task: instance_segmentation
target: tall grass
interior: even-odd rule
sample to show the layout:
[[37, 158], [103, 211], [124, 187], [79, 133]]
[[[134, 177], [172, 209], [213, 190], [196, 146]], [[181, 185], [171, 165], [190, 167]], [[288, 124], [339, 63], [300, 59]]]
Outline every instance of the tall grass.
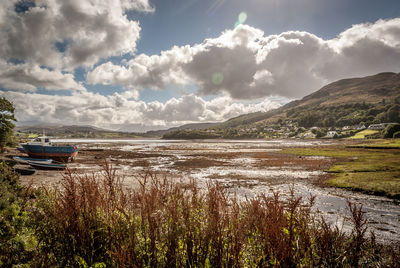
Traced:
[[148, 172], [139, 181], [139, 187], [128, 189], [123, 187], [123, 181], [113, 168], [106, 163], [102, 173], [81, 175], [69, 172], [65, 175], [61, 188], [42, 188], [31, 214], [32, 223], [37, 239], [37, 252], [32, 263], [34, 266], [111, 267], [310, 267], [399, 267], [398, 263], [400, 254], [397, 248], [378, 244], [375, 239], [366, 237], [367, 224], [361, 207], [351, 203], [348, 204], [353, 228], [352, 233], [346, 234], [337, 227], [329, 225], [323, 218], [315, 217], [311, 210], [315, 199], [305, 200], [295, 196], [293, 190], [286, 201], [281, 200], [279, 193], [275, 192], [269, 196], [264, 194], [252, 199], [241, 201], [233, 195], [229, 195], [222, 186], [216, 183], [209, 183], [206, 189], [202, 189], [193, 181], [186, 183], [177, 182], [165, 177], [160, 178]]

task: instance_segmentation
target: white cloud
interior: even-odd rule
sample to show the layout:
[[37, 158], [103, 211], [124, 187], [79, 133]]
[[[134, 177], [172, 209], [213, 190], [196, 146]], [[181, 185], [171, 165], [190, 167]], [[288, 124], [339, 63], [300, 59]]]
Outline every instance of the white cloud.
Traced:
[[[2, 59], [14, 58], [54, 68], [72, 69], [78, 66], [90, 66], [96, 63], [99, 59], [111, 56], [135, 52], [136, 42], [139, 37], [140, 28], [138, 22], [129, 20], [126, 15], [126, 11], [133, 9], [148, 12], [153, 10], [148, 1], [142, 0], [129, 1], [109, 0], [71, 0], [67, 1], [57, 0], [37, 0], [35, 5], [24, 12], [16, 13], [13, 6], [19, 2], [14, 0], [10, 3], [1, 7], [0, 20], [2, 22], [0, 54]], [[56, 46], [57, 43], [63, 44], [65, 51], [59, 51]]]
[[65, 73], [55, 70], [49, 70], [45, 68], [40, 68], [39, 66], [31, 64], [12, 64], [6, 63], [0, 60], [0, 87], [11, 90], [32, 91], [36, 91], [37, 88], [43, 88], [49, 90], [77, 90], [81, 91], [86, 89], [81, 84], [76, 82], [73, 75], [69, 73]]
[[197, 44], [193, 46], [175, 47], [158, 55], [149, 56], [141, 55], [134, 58], [125, 66], [121, 66], [109, 63], [102, 64], [88, 74], [88, 81], [93, 84], [117, 84], [138, 89], [149, 88], [163, 89], [172, 84], [196, 84], [199, 88], [199, 93], [206, 95], [225, 93], [236, 99], [255, 99], [272, 95], [279, 95], [291, 98], [300, 98], [337, 79], [375, 74], [379, 72], [390, 71], [398, 72], [400, 68], [400, 18], [388, 20], [380, 20], [375, 23], [371, 23], [355, 25], [331, 40], [324, 40], [315, 35], [305, 32], [291, 31], [276, 35], [265, 36], [261, 30], [245, 25], [224, 32], [217, 38], [204, 40], [201, 44]]
[[[138, 21], [128, 20], [126, 13], [129, 9], [144, 12], [151, 12], [155, 9], [146, 0], [39, 0], [33, 1], [7, 0], [0, 7], [0, 60], [8, 63], [8, 72], [21, 72], [22, 79], [12, 76], [3, 69], [0, 74], [7, 77], [7, 81], [3, 80], [0, 87], [32, 90], [36, 87], [42, 87], [48, 89], [64, 89], [76, 86], [72, 72], [77, 67], [91, 67], [101, 59], [136, 52], [136, 43], [140, 34], [140, 27]], [[48, 69], [54, 70], [52, 81], [43, 85], [31, 77], [32, 72], [43, 74], [47, 72], [47, 78], [49, 73]], [[25, 63], [12, 66], [16, 60]], [[37, 80], [43, 80], [42, 76]]]
[[129, 87], [140, 89], [147, 88], [160, 89], [164, 89], [170, 84], [184, 84], [190, 82], [182, 69], [182, 64], [190, 61], [195, 49], [189, 46], [175, 47], [168, 51], [164, 51], [159, 55], [154, 55], [150, 56], [143, 54], [138, 55], [133, 59], [127, 62], [126, 65], [116, 65], [110, 62], [107, 62], [97, 67], [87, 75], [87, 81], [91, 84], [115, 85], [120, 84]]
[[193, 94], [171, 99], [163, 103], [156, 101], [148, 103], [131, 99], [131, 94], [116, 94], [109, 96], [104, 96], [88, 92], [75, 92], [70, 96], [56, 96], [33, 93], [9, 92], [0, 92], [0, 96], [4, 96], [14, 103], [16, 110], [16, 117], [21, 124], [53, 123], [66, 125], [79, 124], [88, 124], [100, 127], [118, 129], [123, 128], [127, 130], [127, 126], [131, 126], [130, 130], [140, 131], [175, 126], [196, 122], [211, 122], [222, 121], [241, 114], [259, 111], [266, 111], [281, 106], [278, 102], [267, 99], [262, 100], [256, 104], [237, 103], [227, 96], [219, 97], [210, 101], [205, 100]]

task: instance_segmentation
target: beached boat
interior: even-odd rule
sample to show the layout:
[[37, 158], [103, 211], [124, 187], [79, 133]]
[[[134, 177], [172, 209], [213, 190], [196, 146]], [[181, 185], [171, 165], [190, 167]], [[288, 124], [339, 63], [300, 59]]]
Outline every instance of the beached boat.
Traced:
[[35, 158], [31, 158], [19, 157], [17, 156], [13, 158], [15, 161], [21, 164], [27, 164], [37, 169], [65, 169], [66, 167], [66, 165], [61, 163], [57, 163], [53, 162], [53, 159], [45, 159]]
[[51, 159], [47, 159], [33, 158], [21, 157], [17, 156], [12, 158], [14, 159], [14, 160], [22, 164], [28, 164], [29, 161], [31, 161], [38, 162], [36, 161], [42, 162], [46, 162], [50, 163], [54, 161]]
[[17, 166], [13, 168], [13, 170], [21, 175], [32, 175], [34, 174], [36, 170], [34, 168], [26, 167], [21, 167]]
[[28, 164], [36, 169], [65, 169], [67, 166], [64, 164], [53, 163], [49, 162], [41, 161], [28, 161]]
[[33, 158], [49, 158], [60, 161], [64, 162], [68, 162], [68, 158], [69, 159], [73, 160], [76, 156], [79, 150], [77, 146], [65, 145], [66, 146], [60, 145], [53, 145], [48, 137], [43, 136], [35, 139], [30, 142], [24, 143], [20, 145], [29, 156]]

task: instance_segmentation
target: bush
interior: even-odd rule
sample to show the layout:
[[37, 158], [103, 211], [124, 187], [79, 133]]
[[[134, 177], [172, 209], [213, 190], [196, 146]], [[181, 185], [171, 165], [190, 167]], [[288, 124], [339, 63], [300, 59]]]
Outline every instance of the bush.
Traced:
[[327, 132], [324, 130], [317, 130], [316, 133], [316, 138], [321, 138], [325, 136], [326, 136]]
[[0, 162], [0, 267], [10, 267], [17, 264], [27, 264], [32, 259], [35, 240], [27, 225], [28, 218], [25, 208], [26, 206], [25, 189], [19, 185], [19, 176], [10, 169], [4, 162]]
[[393, 138], [394, 133], [400, 131], [400, 124], [390, 124], [392, 125], [388, 125], [383, 132], [383, 138]]
[[393, 134], [393, 138], [400, 138], [400, 131], [398, 131]]

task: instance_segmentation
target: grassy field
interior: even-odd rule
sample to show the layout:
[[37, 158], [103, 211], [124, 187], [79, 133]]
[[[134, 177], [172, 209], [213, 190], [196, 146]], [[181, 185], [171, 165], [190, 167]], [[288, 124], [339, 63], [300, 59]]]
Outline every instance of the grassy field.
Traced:
[[[325, 182], [331, 186], [349, 189], [377, 195], [383, 195], [391, 198], [400, 199], [400, 150], [373, 149], [359, 148], [348, 148], [344, 147], [338, 148], [293, 148], [285, 149], [280, 153], [302, 156], [320, 156], [331, 157], [337, 160], [335, 164], [326, 171], [335, 175], [330, 179]], [[388, 144], [381, 141], [375, 144], [379, 145]]]
[[357, 133], [353, 136], [352, 136], [347, 139], [365, 139], [367, 136], [375, 134], [379, 132], [379, 130], [366, 129]]
[[400, 139], [377, 139], [372, 141], [371, 142], [371, 143], [362, 144], [354, 146], [347, 146], [350, 148], [374, 148], [393, 149], [400, 149]]

